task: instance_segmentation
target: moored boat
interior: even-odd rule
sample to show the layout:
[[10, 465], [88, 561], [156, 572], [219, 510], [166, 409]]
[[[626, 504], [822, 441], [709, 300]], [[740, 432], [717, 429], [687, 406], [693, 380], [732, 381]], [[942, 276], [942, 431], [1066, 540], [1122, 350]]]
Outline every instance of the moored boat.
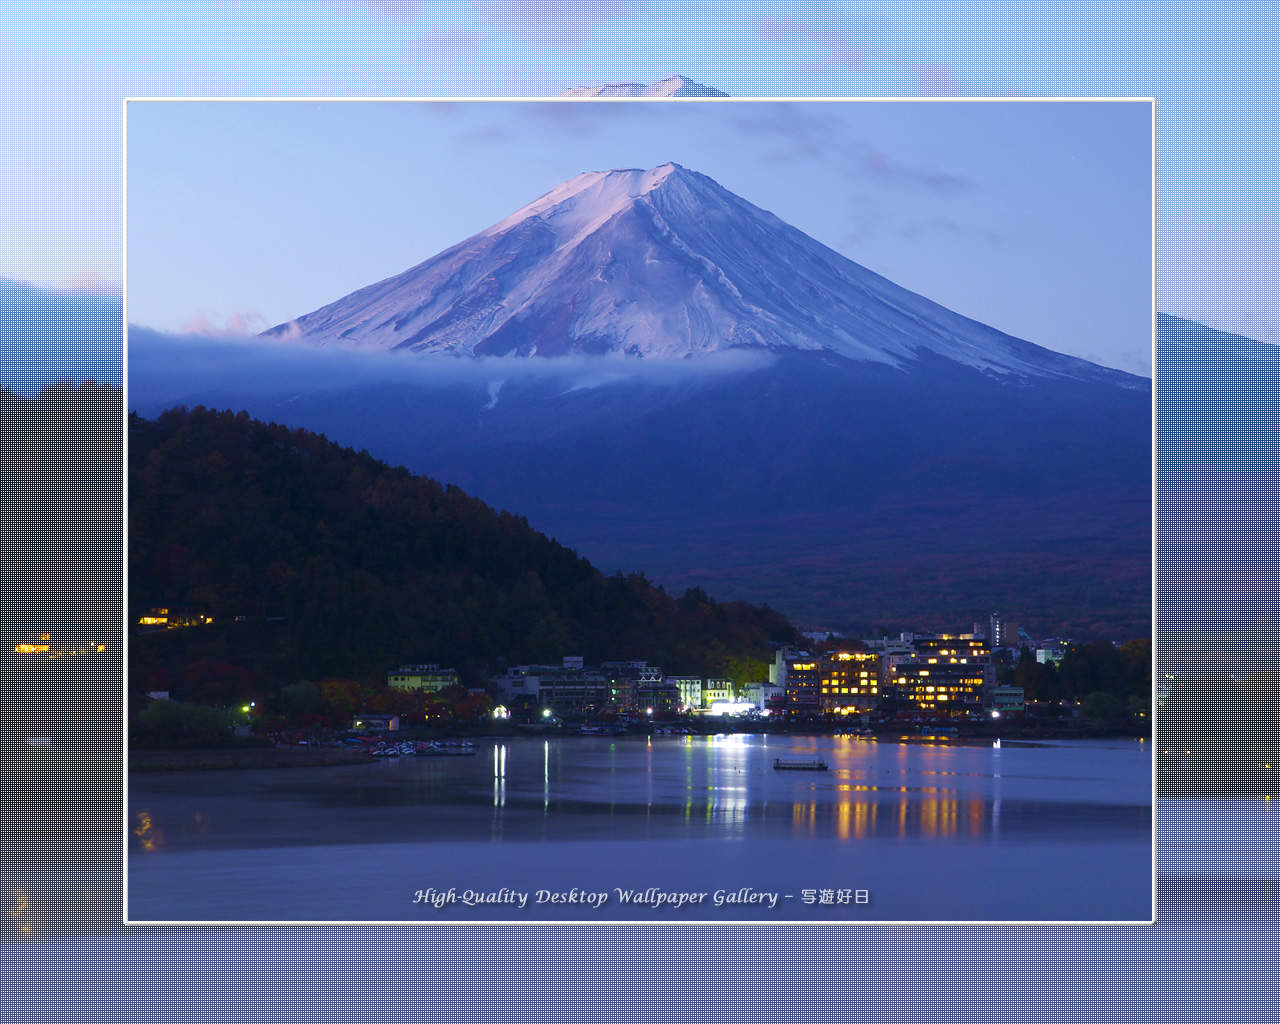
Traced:
[[824, 771], [829, 768], [823, 759], [809, 760], [775, 758], [774, 770], [795, 770]]

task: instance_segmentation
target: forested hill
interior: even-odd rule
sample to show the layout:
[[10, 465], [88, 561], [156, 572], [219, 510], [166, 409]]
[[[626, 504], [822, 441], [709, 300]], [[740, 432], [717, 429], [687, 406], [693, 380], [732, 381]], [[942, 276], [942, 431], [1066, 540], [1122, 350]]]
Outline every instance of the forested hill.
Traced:
[[478, 679], [479, 666], [502, 657], [513, 663], [558, 663], [564, 655], [581, 655], [588, 662], [643, 658], [671, 672], [718, 674], [740, 659], [771, 659], [770, 640], [793, 640], [793, 627], [778, 613], [742, 603], [716, 603], [697, 590], [673, 598], [639, 572], [608, 577], [566, 547], [532, 529], [522, 517], [493, 509], [456, 488], [395, 468], [305, 431], [201, 407], [171, 410], [150, 421], [131, 415], [128, 438], [129, 612], [134, 623], [151, 606], [190, 605], [213, 617], [213, 624], [137, 636], [129, 644], [134, 688], [180, 684], [184, 668], [214, 662], [262, 676], [267, 685], [332, 675], [374, 681], [402, 662], [435, 662]]

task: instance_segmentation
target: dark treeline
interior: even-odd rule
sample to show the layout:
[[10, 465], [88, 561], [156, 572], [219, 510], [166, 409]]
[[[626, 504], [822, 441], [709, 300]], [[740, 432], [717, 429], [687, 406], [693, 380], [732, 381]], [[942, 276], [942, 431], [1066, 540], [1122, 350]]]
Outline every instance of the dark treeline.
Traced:
[[695, 590], [674, 598], [638, 572], [605, 576], [574, 552], [532, 529], [523, 518], [490, 507], [458, 490], [339, 446], [320, 435], [199, 407], [170, 410], [151, 422], [131, 415], [128, 438], [128, 526], [130, 615], [133, 622], [151, 606], [191, 605], [213, 616], [214, 624], [136, 636], [130, 646], [131, 689], [168, 689], [180, 698], [186, 674], [241, 676], [243, 692], [275, 692], [300, 680], [335, 676], [373, 684], [401, 662], [432, 662], [459, 669], [465, 682], [481, 683], [483, 666], [502, 658], [511, 663], [557, 663], [563, 655], [581, 655], [588, 662], [638, 657], [673, 671], [719, 675], [735, 658], [771, 659], [770, 641], [793, 641], [794, 629], [779, 613], [738, 602], [718, 603]]
[[1251, 794], [1280, 792], [1280, 687], [1280, 671], [1259, 671], [1238, 679], [1220, 672], [1174, 681], [1159, 711], [1159, 782], [1161, 795], [1202, 792]]
[[113, 639], [119, 628], [123, 557], [122, 530], [122, 472], [123, 401], [121, 389], [89, 382], [78, 384], [66, 382], [46, 386], [37, 396], [27, 397], [0, 388], [0, 491], [3, 495], [0, 566], [4, 584], [0, 599], [0, 626], [6, 646], [52, 629], [66, 642]]
[[1023, 688], [1026, 700], [1066, 705], [1078, 703], [1081, 716], [1095, 728], [1106, 729], [1126, 721], [1131, 727], [1137, 717], [1150, 721], [1152, 656], [1150, 638], [1139, 638], [1118, 647], [1108, 641], [1097, 641], [1070, 645], [1059, 663], [1037, 661], [1030, 649], [1024, 647], [1014, 667], [1002, 670], [999, 683]]

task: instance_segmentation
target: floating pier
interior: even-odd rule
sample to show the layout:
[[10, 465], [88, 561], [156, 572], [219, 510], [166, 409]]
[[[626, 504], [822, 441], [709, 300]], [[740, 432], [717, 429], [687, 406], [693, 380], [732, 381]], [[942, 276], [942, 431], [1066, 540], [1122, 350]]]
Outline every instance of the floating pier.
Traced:
[[823, 759], [809, 760], [775, 758], [774, 765], [774, 770], [793, 770], [824, 771], [829, 768]]

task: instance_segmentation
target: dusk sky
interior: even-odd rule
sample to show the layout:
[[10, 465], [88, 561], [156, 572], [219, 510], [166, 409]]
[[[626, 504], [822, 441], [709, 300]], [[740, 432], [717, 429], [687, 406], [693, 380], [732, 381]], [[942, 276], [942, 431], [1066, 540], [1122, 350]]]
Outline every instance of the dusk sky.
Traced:
[[774, 102], [536, 102], [130, 103], [128, 114], [128, 315], [130, 322], [168, 331], [257, 333], [415, 264], [492, 224], [578, 172], [675, 162], [705, 174], [854, 260], [944, 305], [1026, 340], [1132, 372], [1151, 373], [1151, 104], [1143, 102]]
[[[1034, 4], [822, 0], [541, 0], [326, 0], [322, 3], [53, 0], [6, 9], [0, 42], [0, 365], [7, 382], [118, 373], [123, 347], [118, 308], [123, 279], [123, 101], [128, 97], [550, 97], [574, 86], [657, 81], [678, 73], [738, 97], [1155, 97], [1158, 132], [1158, 307], [1164, 314], [1280, 344], [1278, 28], [1273, 3]], [[330, 1018], [357, 1004], [366, 1015], [431, 1004], [459, 1020], [487, 1020], [515, 1000], [530, 1019], [588, 1019], [603, 1006], [658, 1021], [731, 1013], [754, 1019], [829, 1016], [833, 992], [853, 998], [868, 1021], [929, 1021], [1011, 1000], [1034, 1020], [1268, 1018], [1277, 998], [1268, 903], [1275, 879], [1274, 798], [1161, 800], [1160, 923], [1148, 928], [842, 929], [838, 986], [793, 968], [811, 962], [814, 934], [792, 927], [740, 932], [770, 953], [726, 982], [723, 929], [512, 929], [502, 935], [516, 968], [495, 971], [486, 960], [488, 933], [467, 929], [125, 929], [118, 926], [120, 797], [108, 780], [69, 805], [61, 788], [51, 811], [73, 805], [79, 827], [61, 833], [69, 844], [21, 844], [13, 914], [31, 896], [30, 920], [48, 920], [45, 936], [11, 943], [13, 997], [80, 1019], [190, 1016], [193, 992], [221, 1018]], [[236, 252], [231, 268], [258, 270], [261, 281], [222, 281], [203, 263], [210, 288], [166, 309], [158, 292], [135, 292], [137, 320], [178, 327], [202, 315], [215, 327], [292, 315], [425, 258], [586, 167], [679, 160], [905, 286], [1046, 345], [1055, 343], [926, 280], [921, 248], [948, 248], [947, 281], [989, 258], [1037, 251], [1012, 212], [1019, 190], [992, 176], [994, 147], [985, 136], [936, 148], [862, 125], [857, 138], [901, 167], [956, 176], [980, 187], [907, 195], [846, 171], [826, 173], [849, 197], [813, 222], [765, 188], [804, 198], [781, 174], [818, 172], [817, 161], [775, 162], [753, 178], [751, 153], [719, 162], [661, 147], [606, 150], [602, 128], [592, 151], [565, 131], [521, 129], [521, 146], [501, 142], [503, 123], [491, 144], [471, 137], [466, 194], [489, 192], [493, 210], [458, 209], [455, 220], [407, 199], [438, 166], [424, 143], [458, 144], [467, 114], [409, 107], [390, 115], [404, 131], [372, 151], [365, 135], [297, 149], [241, 126], [175, 125], [166, 184], [191, 188], [219, 169], [226, 187], [276, 183], [270, 202], [240, 214], [224, 201], [218, 218], [172, 201], [166, 214], [189, 235], [156, 243], [190, 279], [190, 259]], [[1200, 636], [1268, 655], [1280, 574], [1270, 490], [1241, 494], [1242, 472], [1212, 473], [1215, 451], [1201, 445], [1161, 466], [1162, 503], [1190, 481], [1221, 489], [1174, 533], [1194, 553], [1161, 578], [1161, 613], [1202, 623]], [[118, 691], [94, 706], [60, 684], [77, 701], [76, 764], [119, 763]], [[1266, 428], [1240, 460], [1273, 466], [1274, 376], [1266, 372], [1232, 411]], [[86, 545], [105, 543], [97, 522], [121, 508], [117, 492], [63, 492]], [[360, 209], [324, 208], [311, 185], [327, 167], [330, 181], [370, 184]], [[305, 295], [293, 273], [321, 237], [328, 245]], [[100, 589], [71, 547], [72, 575], [92, 598]], [[373, 230], [389, 209], [396, 250]], [[301, 205], [311, 213], [310, 231], [289, 237]], [[1274, 727], [1262, 723], [1239, 734], [1274, 743]], [[1179, 411], [1180, 395], [1160, 392], [1161, 415]], [[58, 662], [58, 682], [90, 670]], [[1236, 339], [1204, 343], [1209, 362]], [[759, 136], [756, 157], [787, 147]], [[1006, 258], [1001, 274], [1038, 275]], [[1187, 420], [1191, 441], [1204, 429], [1209, 416]]]
[[[1069, 5], [1015, 11], [1003, 4], [865, 6], [825, 0], [772, 4], [718, 0], [681, 5], [564, 0], [538, 4], [345, 0], [304, 10], [293, 4], [101, 4], [71, 0], [7, 13], [0, 41], [0, 94], [5, 110], [0, 151], [0, 232], [15, 242], [0, 252], [0, 276], [50, 289], [81, 288], [111, 294], [121, 288], [121, 100], [128, 96], [551, 97], [570, 87], [615, 82], [651, 82], [679, 73], [739, 97], [837, 96], [1155, 97], [1159, 127], [1159, 307], [1161, 311], [1266, 341], [1280, 342], [1280, 321], [1275, 320], [1275, 173], [1275, 19], [1269, 5]], [[262, 159], [260, 142], [248, 132], [242, 140], [210, 135], [202, 150], [213, 163], [241, 157], [247, 168]], [[849, 255], [893, 276], [906, 261], [873, 252], [864, 237]], [[252, 309], [246, 296], [207, 299], [210, 318]], [[550, 180], [550, 165], [529, 161], [535, 193]], [[954, 195], [952, 205], [928, 211], [970, 226]], [[429, 256], [425, 244], [392, 270]], [[407, 140], [395, 140], [378, 158], [394, 157]], [[930, 281], [906, 279], [901, 283], [924, 290]], [[577, 173], [580, 159], [564, 160], [565, 170]], [[653, 162], [680, 157], [663, 151]]]

